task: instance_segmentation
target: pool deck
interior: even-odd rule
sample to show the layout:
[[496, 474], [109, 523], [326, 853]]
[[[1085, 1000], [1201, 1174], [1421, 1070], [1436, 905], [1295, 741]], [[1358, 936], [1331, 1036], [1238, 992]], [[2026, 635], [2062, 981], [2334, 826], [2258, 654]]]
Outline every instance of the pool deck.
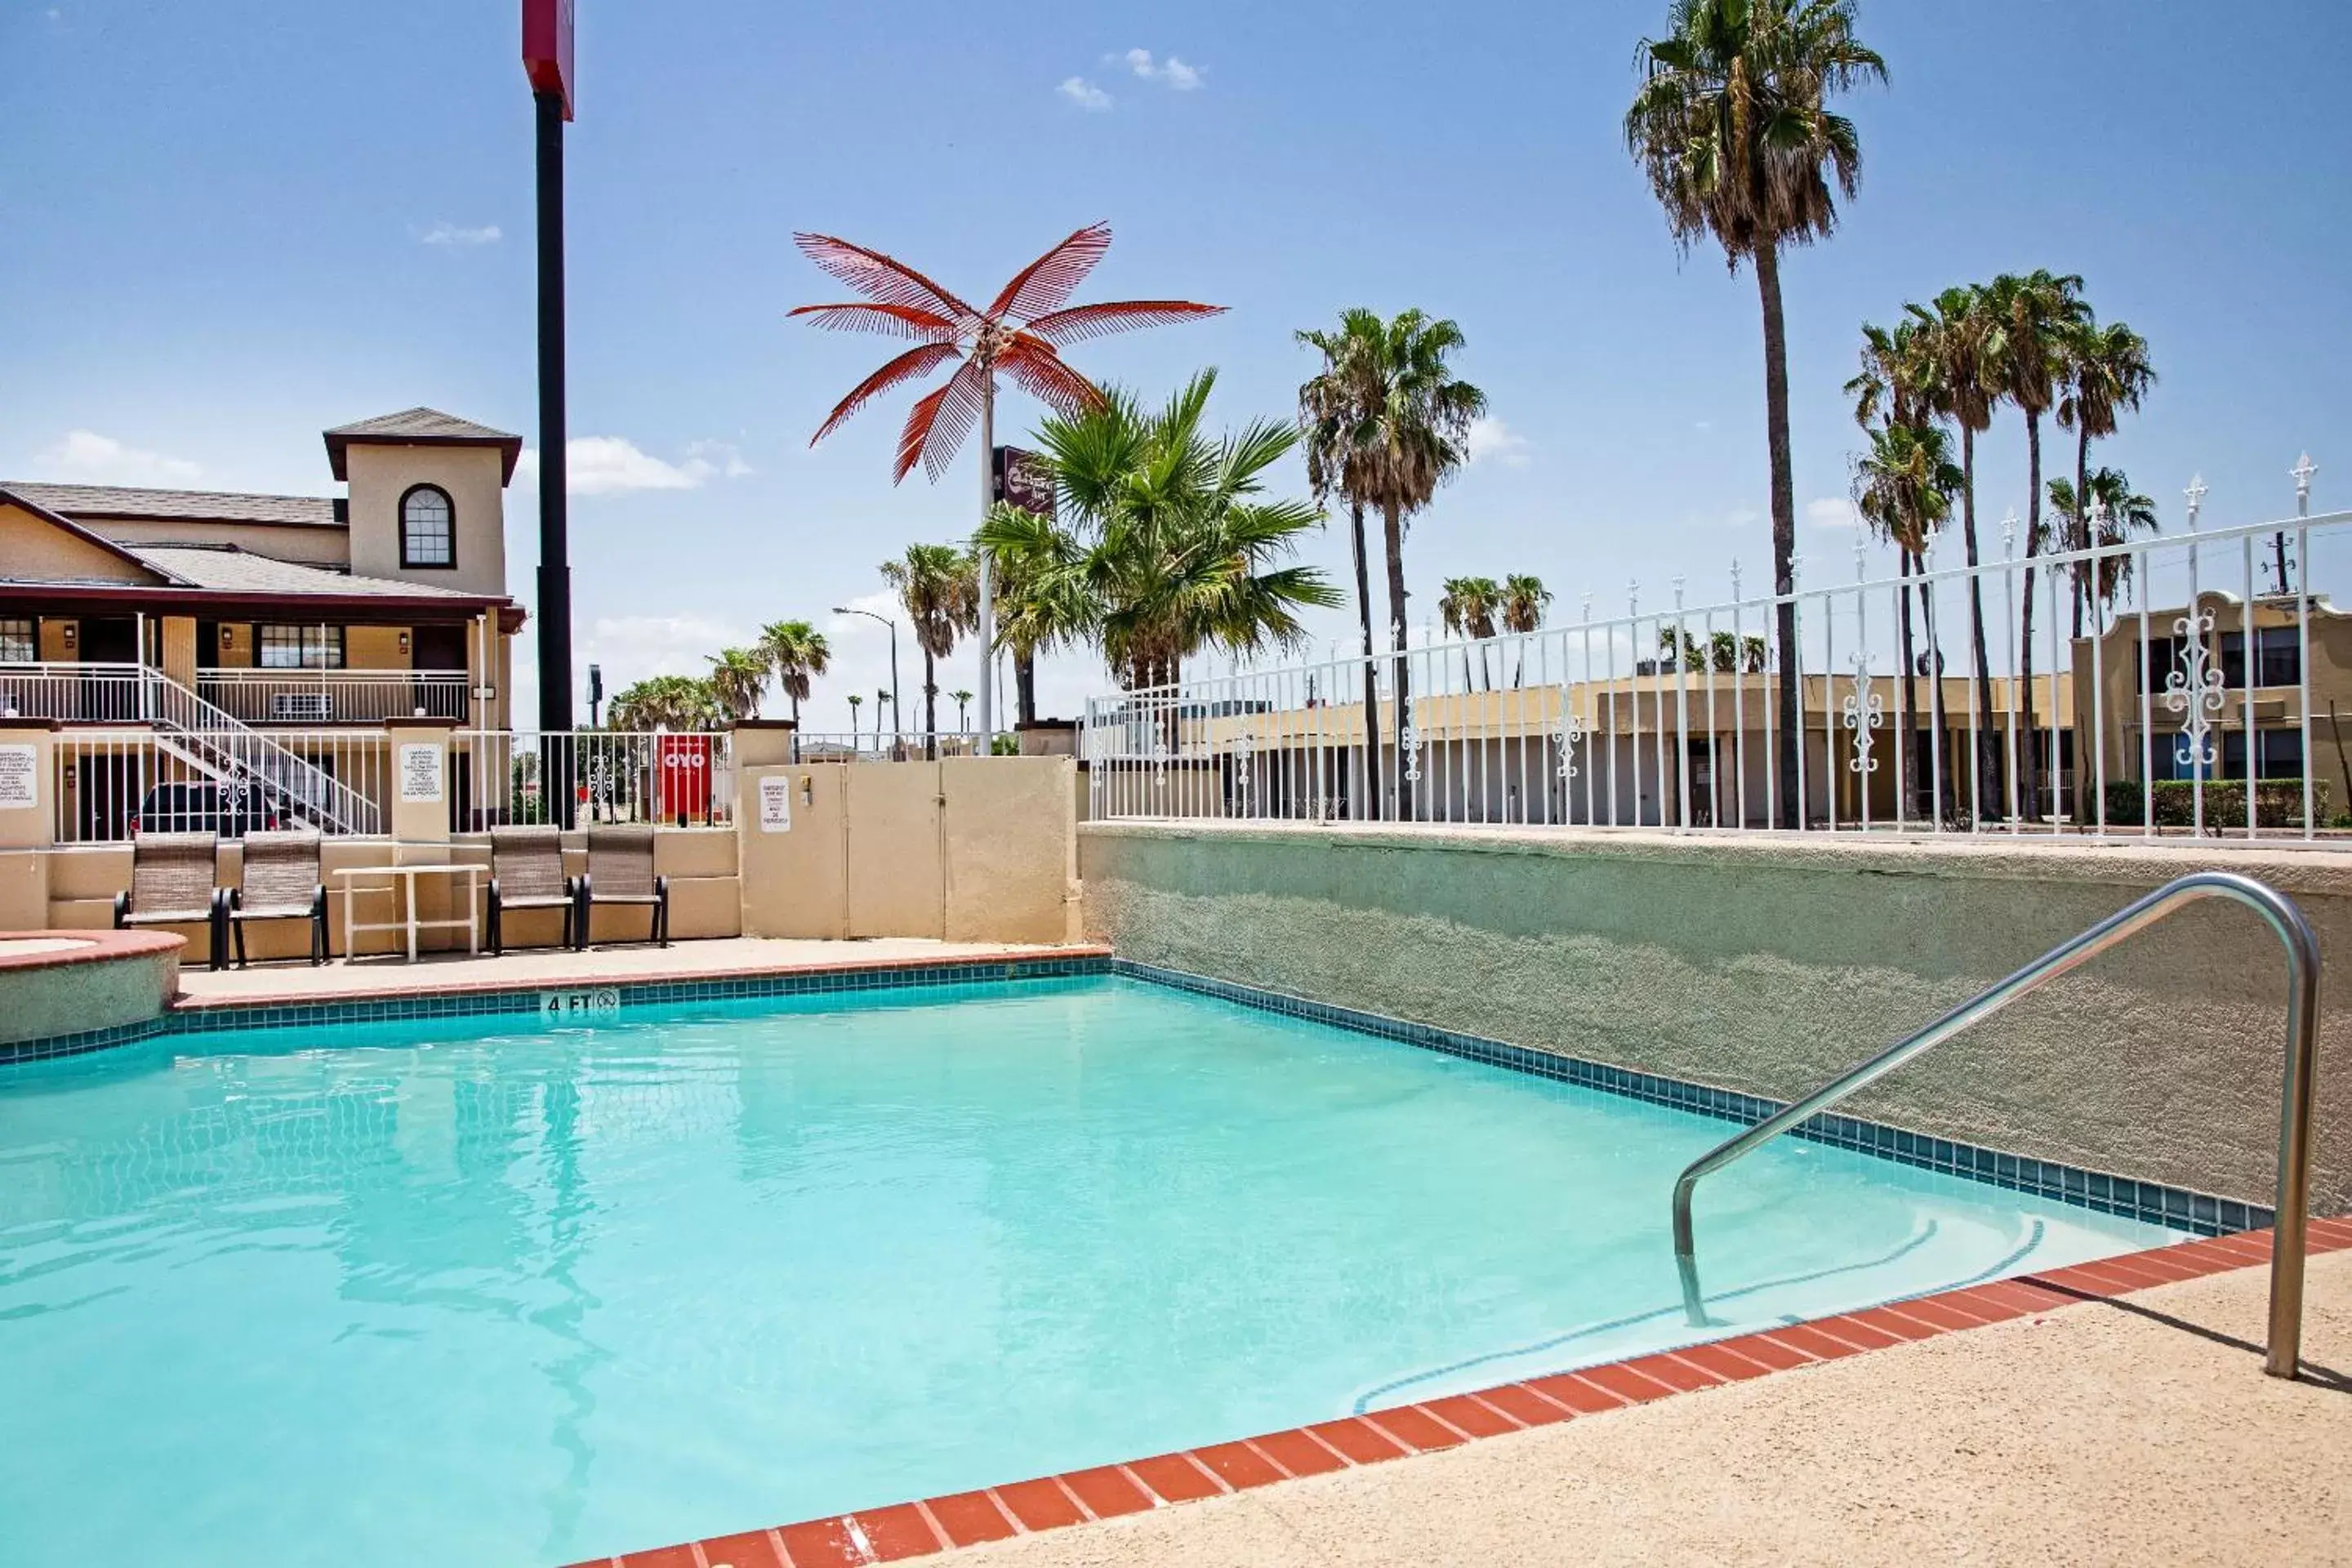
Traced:
[[177, 1008], [307, 1004], [413, 993], [432, 994], [715, 980], [1011, 958], [1063, 958], [1108, 953], [1108, 948], [1095, 945], [1047, 946], [891, 939], [852, 941], [733, 938], [677, 942], [667, 949], [647, 945], [593, 948], [582, 953], [561, 949], [514, 949], [503, 955], [426, 954], [414, 964], [395, 956], [312, 965], [298, 960], [216, 972], [183, 968]]
[[2196, 1241], [1570, 1374], [1242, 1442], [610, 1559], [608, 1568], [835, 1568], [929, 1555], [972, 1568], [1108, 1568], [1180, 1562], [1191, 1568], [1295, 1568], [1295, 1564], [1834, 1563], [1913, 1568], [1920, 1562], [2253, 1564], [2352, 1563], [2352, 1217], [2314, 1222], [2301, 1380], [2263, 1375], [2268, 1233]]

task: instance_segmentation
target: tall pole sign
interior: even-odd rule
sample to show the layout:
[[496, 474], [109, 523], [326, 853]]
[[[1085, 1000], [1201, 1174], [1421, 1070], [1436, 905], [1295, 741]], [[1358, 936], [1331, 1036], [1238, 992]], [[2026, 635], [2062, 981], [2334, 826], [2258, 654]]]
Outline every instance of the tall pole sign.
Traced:
[[522, 55], [536, 109], [541, 558], [538, 583], [539, 713], [542, 731], [562, 731], [572, 729], [572, 650], [565, 396], [562, 138], [564, 123], [573, 119], [572, 0], [522, 0]]

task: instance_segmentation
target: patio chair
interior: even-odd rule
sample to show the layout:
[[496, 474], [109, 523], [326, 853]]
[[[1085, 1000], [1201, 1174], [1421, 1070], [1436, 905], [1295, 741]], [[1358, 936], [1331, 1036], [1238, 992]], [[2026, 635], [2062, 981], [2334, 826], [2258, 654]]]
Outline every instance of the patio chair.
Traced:
[[131, 887], [114, 898], [113, 927], [203, 924], [208, 935], [208, 966], [215, 971], [226, 967], [226, 895], [216, 885], [217, 835], [214, 832], [146, 833], [134, 839]]
[[227, 892], [227, 919], [234, 933], [236, 967], [247, 967], [246, 923], [256, 921], [307, 919], [311, 924], [310, 963], [318, 966], [328, 955], [327, 897], [320, 872], [320, 837], [310, 831], [249, 832], [245, 837], [240, 885]]
[[604, 826], [591, 826], [587, 830], [588, 865], [578, 883], [579, 912], [575, 926], [578, 947], [583, 950], [589, 945], [590, 918], [596, 904], [647, 906], [651, 911], [650, 940], [666, 948], [669, 943], [669, 879], [655, 873], [655, 829], [650, 824]]
[[561, 909], [563, 916], [562, 945], [574, 946], [575, 921], [579, 911], [576, 885], [563, 872], [561, 831], [554, 826], [509, 826], [491, 829], [491, 870], [487, 900], [488, 946], [493, 954], [503, 953], [503, 914], [509, 910]]

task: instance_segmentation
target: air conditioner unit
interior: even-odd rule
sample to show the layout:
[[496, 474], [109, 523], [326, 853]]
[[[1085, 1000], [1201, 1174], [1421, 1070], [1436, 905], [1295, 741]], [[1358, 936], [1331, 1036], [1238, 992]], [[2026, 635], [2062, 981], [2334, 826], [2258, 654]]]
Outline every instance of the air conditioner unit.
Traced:
[[270, 701], [271, 716], [274, 721], [323, 722], [332, 720], [331, 694], [321, 691], [273, 692]]

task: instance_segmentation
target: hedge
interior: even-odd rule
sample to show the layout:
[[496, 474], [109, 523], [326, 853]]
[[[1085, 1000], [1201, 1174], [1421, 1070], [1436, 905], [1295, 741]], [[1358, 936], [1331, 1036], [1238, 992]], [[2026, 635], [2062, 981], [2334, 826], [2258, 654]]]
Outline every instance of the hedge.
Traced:
[[[2257, 825], [2273, 827], [2303, 827], [2303, 779], [2292, 778], [2256, 781]], [[2192, 826], [2195, 821], [2195, 782], [2183, 780], [2158, 781], [2152, 785], [2156, 822], [2158, 826]], [[2243, 825], [2246, 812], [2245, 784], [2242, 780], [2207, 780], [2203, 785], [2204, 820], [2210, 826]], [[2144, 785], [2138, 782], [2110, 782], [2105, 788], [2106, 822], [2111, 826], [2135, 826], [2143, 825]], [[2313, 780], [2312, 797], [2315, 826], [2329, 822], [2329, 780]]]

